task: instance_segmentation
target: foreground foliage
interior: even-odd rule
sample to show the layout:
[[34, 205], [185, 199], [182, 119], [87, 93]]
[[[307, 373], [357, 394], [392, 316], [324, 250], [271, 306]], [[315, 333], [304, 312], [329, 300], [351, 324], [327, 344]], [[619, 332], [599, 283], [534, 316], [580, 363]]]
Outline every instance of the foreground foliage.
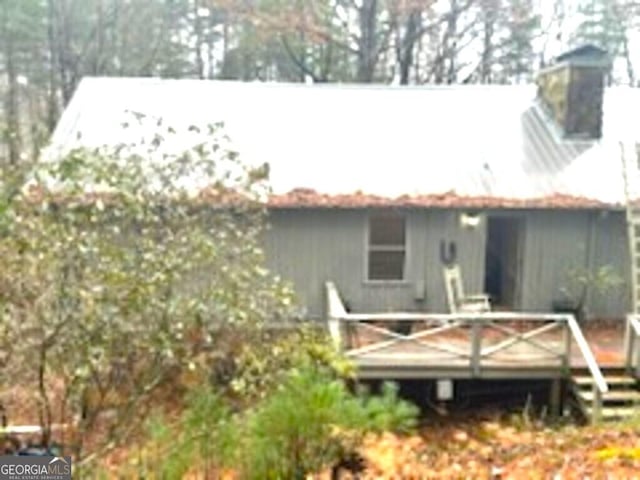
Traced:
[[416, 428], [417, 408], [399, 399], [395, 387], [390, 384], [384, 387], [381, 395], [373, 396], [363, 392], [351, 393], [343, 382], [328, 370], [307, 364], [287, 372], [284, 382], [250, 408], [233, 412], [218, 391], [206, 386], [199, 389], [191, 396], [185, 409], [175, 422], [157, 417], [151, 422], [148, 440], [137, 450], [132, 450], [124, 466], [115, 467], [118, 475], [142, 477], [180, 478], [187, 474], [203, 477], [209, 474], [216, 478], [226, 471], [235, 477], [253, 479], [296, 479], [337, 465], [344, 459], [353, 457], [367, 435], [384, 431], [411, 432]]
[[381, 396], [353, 395], [348, 392], [343, 382], [317, 371], [308, 369], [292, 372], [283, 385], [249, 414], [244, 429], [243, 441], [239, 443], [243, 458], [242, 466], [243, 478], [268, 479], [291, 478], [305, 478], [306, 474], [319, 471], [351, 455], [359, 446], [365, 433], [385, 431], [409, 431], [416, 425], [417, 409], [397, 398], [396, 391], [391, 385], [387, 385]]
[[[523, 423], [521, 416], [504, 418], [489, 414], [481, 417], [427, 419], [421, 428], [402, 433], [369, 431], [360, 438], [356, 450], [361, 457], [363, 470], [356, 477], [362, 480], [387, 479], [549, 479], [575, 480], [588, 478], [626, 479], [637, 478], [640, 465], [638, 422], [605, 425], [598, 427], [582, 427], [570, 425], [550, 427], [532, 420]], [[210, 460], [208, 471], [204, 469], [203, 456], [198, 463], [190, 456], [180, 472], [190, 478], [213, 478], [238, 479], [252, 476], [237, 466], [233, 468], [225, 467]], [[217, 445], [221, 445], [216, 458], [233, 458], [233, 451], [239, 452], [246, 462], [259, 460], [263, 454], [240, 449], [248, 444], [249, 440], [242, 440], [238, 437], [220, 436]], [[162, 478], [149, 467], [160, 464], [131, 450], [129, 458], [136, 458], [148, 467], [143, 473], [146, 478]], [[316, 471], [307, 475], [307, 479], [328, 480], [335, 472], [320, 464]], [[138, 478], [142, 470], [130, 468], [124, 478]], [[112, 471], [124, 475], [123, 461], [121, 456]], [[239, 424], [235, 423], [233, 433], [246, 436], [246, 431], [237, 430]], [[163, 440], [171, 443], [171, 436], [165, 428]], [[166, 459], [168, 465], [180, 459], [175, 456]], [[345, 476], [339, 478], [357, 478], [343, 471]], [[235, 447], [228, 449], [228, 439]], [[147, 448], [159, 443], [146, 443]], [[282, 474], [280, 478], [295, 478]], [[152, 437], [156, 442], [162, 437]], [[220, 418], [217, 413], [211, 418]], [[171, 430], [174, 439], [176, 430]]]
[[[225, 371], [224, 363], [258, 340], [265, 321], [288, 319], [292, 302], [290, 289], [266, 270], [260, 244], [266, 214], [260, 201], [266, 190], [265, 169], [249, 169], [238, 160], [217, 125], [204, 129], [191, 127], [179, 132], [141, 117], [132, 121], [130, 141], [112, 149], [68, 152], [60, 162], [43, 163], [28, 173], [31, 186], [26, 189], [6, 171], [0, 179], [0, 354], [3, 385], [13, 385], [16, 380], [37, 399], [23, 417], [45, 426], [42, 442], [48, 444], [53, 423], [71, 425], [70, 433], [64, 440], [77, 461], [85, 457], [88, 441], [92, 459], [128, 439], [163, 388], [178, 396], [184, 375], [207, 380], [213, 371]], [[184, 149], [183, 139], [191, 139], [194, 146]], [[1, 399], [11, 403], [10, 394]]]
[[[25, 417], [44, 426], [40, 444], [49, 445], [55, 434], [73, 456], [78, 477], [90, 476], [107, 452], [130, 447], [146, 424], [149, 433], [136, 455], [126, 458], [126, 477], [181, 478], [184, 474], [229, 468], [246, 478], [295, 478], [328, 467], [355, 451], [366, 433], [390, 429], [407, 432], [415, 423], [416, 409], [398, 400], [395, 389], [387, 386], [379, 398], [350, 392], [341, 378], [349, 375], [350, 365], [338, 356], [324, 335], [311, 328], [290, 328], [294, 312], [291, 290], [266, 270], [260, 245], [264, 222], [265, 168], [250, 169], [241, 164], [216, 126], [202, 130], [191, 126], [174, 137], [177, 130], [137, 117], [131, 129], [133, 141], [113, 149], [70, 151], [59, 161], [42, 164], [15, 181], [0, 181], [0, 317], [4, 381], [18, 377], [25, 392], [37, 392], [37, 400]], [[55, 424], [65, 424], [64, 438], [52, 432]], [[270, 327], [272, 321], [289, 323], [286, 331]], [[151, 411], [168, 411], [150, 418]], [[184, 150], [185, 137], [193, 146]], [[135, 138], [136, 131], [148, 136]]]

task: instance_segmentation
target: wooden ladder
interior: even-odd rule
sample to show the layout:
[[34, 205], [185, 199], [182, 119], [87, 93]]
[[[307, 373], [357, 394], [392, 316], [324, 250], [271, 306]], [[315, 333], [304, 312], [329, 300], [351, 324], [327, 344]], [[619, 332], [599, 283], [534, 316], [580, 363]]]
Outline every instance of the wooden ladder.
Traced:
[[623, 169], [626, 211], [628, 246], [631, 262], [631, 311], [635, 313], [640, 313], [640, 144], [636, 143], [632, 148], [622, 142], [620, 144]]

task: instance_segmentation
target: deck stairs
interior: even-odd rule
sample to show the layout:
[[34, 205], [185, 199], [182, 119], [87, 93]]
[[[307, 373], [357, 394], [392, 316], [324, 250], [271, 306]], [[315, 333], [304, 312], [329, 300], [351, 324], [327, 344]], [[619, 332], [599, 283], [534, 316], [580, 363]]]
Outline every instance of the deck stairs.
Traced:
[[620, 144], [621, 152], [621, 158], [623, 165], [624, 184], [629, 253], [632, 260], [631, 265], [631, 279], [632, 293], [631, 298], [632, 306], [631, 311], [634, 313], [640, 313], [640, 144], [636, 143], [631, 145], [623, 142]]
[[624, 368], [604, 368], [603, 373], [610, 390], [602, 395], [602, 407], [599, 419], [594, 417], [593, 406], [595, 391], [593, 387], [593, 377], [587, 372], [578, 370], [573, 373], [570, 382], [570, 388], [573, 394], [577, 407], [586, 420], [595, 423], [599, 421], [623, 421], [636, 417], [640, 418], [640, 384], [637, 379], [627, 373]]

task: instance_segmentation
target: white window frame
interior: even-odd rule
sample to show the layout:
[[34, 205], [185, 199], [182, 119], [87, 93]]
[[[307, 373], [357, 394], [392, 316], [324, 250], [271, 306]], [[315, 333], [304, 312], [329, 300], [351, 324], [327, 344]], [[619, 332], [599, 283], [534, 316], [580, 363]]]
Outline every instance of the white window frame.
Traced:
[[[406, 213], [395, 211], [372, 211], [367, 214], [365, 220], [366, 224], [364, 241], [365, 245], [364, 252], [364, 277], [365, 283], [372, 284], [406, 284], [408, 280], [407, 272], [409, 248], [408, 233], [408, 217]], [[382, 215], [396, 216], [402, 218], [404, 230], [404, 245], [373, 245], [370, 243], [371, 223], [372, 218]], [[402, 278], [394, 279], [374, 279], [370, 278], [370, 253], [373, 252], [404, 252], [402, 270]]]

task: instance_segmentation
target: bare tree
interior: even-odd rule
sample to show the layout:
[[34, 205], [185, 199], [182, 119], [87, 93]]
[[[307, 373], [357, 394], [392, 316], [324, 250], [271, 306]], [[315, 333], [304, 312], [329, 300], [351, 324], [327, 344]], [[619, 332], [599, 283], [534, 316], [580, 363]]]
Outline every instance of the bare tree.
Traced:
[[396, 61], [399, 73], [399, 80], [401, 85], [406, 85], [410, 83], [411, 79], [411, 71], [415, 66], [416, 58], [421, 42], [422, 38], [428, 30], [434, 28], [434, 24], [430, 22], [425, 22], [425, 18], [435, 2], [434, 0], [396, 0], [389, 3], [389, 10], [395, 33], [395, 53]]
[[480, 13], [481, 17], [483, 45], [479, 71], [479, 81], [482, 83], [493, 83], [493, 68], [495, 61], [496, 35], [499, 28], [498, 22], [499, 18], [499, 12], [502, 5], [500, 0], [482, 0], [480, 3]]
[[[7, 87], [7, 93], [5, 102], [6, 120], [5, 134], [8, 150], [8, 160], [10, 164], [14, 165], [18, 163], [20, 154], [20, 119], [18, 105], [18, 88], [17, 75], [15, 61], [15, 55], [14, 42], [10, 35], [5, 35], [5, 47], [4, 50]], [[7, 26], [6, 11], [5, 14], [5, 34], [7, 33]]]

